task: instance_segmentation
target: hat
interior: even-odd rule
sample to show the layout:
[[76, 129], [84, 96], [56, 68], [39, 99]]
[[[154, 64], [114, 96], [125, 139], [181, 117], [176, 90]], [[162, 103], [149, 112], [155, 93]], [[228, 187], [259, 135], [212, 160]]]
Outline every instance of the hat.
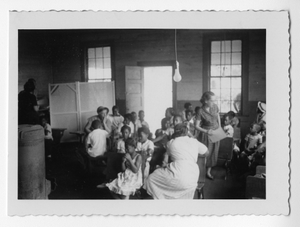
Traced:
[[259, 101], [258, 104], [257, 108], [263, 113], [267, 112], [266, 111], [266, 104], [262, 102]]
[[97, 108], [97, 113], [99, 113], [104, 110], [106, 110], [108, 114], [109, 110], [107, 107], [105, 107], [101, 106]]

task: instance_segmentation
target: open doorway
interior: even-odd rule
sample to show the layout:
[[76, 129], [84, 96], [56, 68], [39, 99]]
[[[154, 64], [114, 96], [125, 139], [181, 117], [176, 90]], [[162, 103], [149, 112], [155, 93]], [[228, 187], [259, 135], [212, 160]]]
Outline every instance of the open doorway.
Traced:
[[161, 119], [165, 117], [165, 112], [166, 108], [173, 106], [173, 97], [172, 66], [160, 66], [158, 67], [144, 67], [144, 102], [145, 120], [148, 122], [151, 132], [155, 133], [156, 129], [161, 128]]

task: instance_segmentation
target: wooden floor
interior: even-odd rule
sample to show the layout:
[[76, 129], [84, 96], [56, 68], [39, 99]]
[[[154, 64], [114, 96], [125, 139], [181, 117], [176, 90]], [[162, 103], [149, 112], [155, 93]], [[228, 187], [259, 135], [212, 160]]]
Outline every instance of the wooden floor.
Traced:
[[[75, 150], [76, 144], [62, 144], [59, 158], [53, 160], [49, 163], [50, 175], [56, 179], [56, 188], [49, 194], [49, 199], [113, 199], [110, 194], [109, 190], [107, 188], [103, 189], [97, 189], [97, 185], [105, 181], [105, 175], [101, 173], [104, 170], [100, 168], [97, 174], [90, 175], [83, 172], [82, 166], [75, 154]], [[245, 181], [234, 174], [228, 174], [226, 181], [225, 178], [226, 173], [224, 168], [216, 166], [212, 170], [212, 175], [214, 176], [214, 180], [206, 179], [204, 190], [204, 199], [245, 199]], [[132, 197], [132, 199], [137, 199], [141, 198], [137, 195]]]

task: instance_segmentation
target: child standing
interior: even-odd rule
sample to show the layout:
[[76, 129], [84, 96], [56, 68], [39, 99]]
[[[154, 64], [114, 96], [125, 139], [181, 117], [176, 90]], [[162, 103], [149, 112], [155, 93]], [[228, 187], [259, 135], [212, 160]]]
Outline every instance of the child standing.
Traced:
[[[122, 122], [119, 126], [119, 129], [118, 130], [120, 134], [122, 134], [121, 130], [124, 125], [128, 125], [126, 126], [130, 127], [131, 132], [133, 135], [134, 131], [134, 125], [132, 121], [132, 115], [129, 113], [124, 115], [124, 119], [123, 124]], [[129, 137], [133, 136], [130, 133]]]
[[192, 110], [187, 110], [186, 113], [186, 119], [185, 124], [187, 125], [188, 131], [188, 136], [190, 137], [194, 137], [195, 131], [194, 123], [193, 112]]
[[227, 114], [225, 114], [224, 117], [224, 126], [223, 128], [227, 136], [228, 137], [232, 138], [234, 133], [234, 129], [231, 124], [232, 116]]
[[141, 167], [142, 159], [141, 155], [136, 153], [136, 143], [134, 139], [129, 138], [125, 141], [126, 153], [122, 160], [122, 168], [123, 172], [119, 173], [117, 178], [110, 183], [105, 184], [109, 189], [112, 195], [116, 199], [129, 199], [130, 194], [131, 195], [136, 193], [134, 192], [142, 186], [142, 174]]
[[170, 122], [168, 118], [163, 118], [161, 121], [161, 129], [157, 129], [155, 133], [156, 138], [152, 141], [155, 145], [160, 146], [166, 146], [166, 144], [171, 138], [171, 134], [172, 134], [170, 126]]
[[122, 134], [122, 138], [120, 138], [117, 144], [117, 153], [125, 153], [125, 142], [129, 137], [131, 132], [131, 128], [127, 125], [124, 125], [121, 129]]
[[142, 158], [142, 168], [143, 180], [148, 176], [150, 167], [149, 163], [151, 159], [151, 157], [154, 151], [154, 144], [150, 139], [149, 141], [148, 137], [150, 134], [150, 129], [144, 126], [138, 129], [138, 131], [139, 142], [137, 144], [137, 152], [141, 154]]
[[140, 110], [138, 114], [139, 118], [136, 123], [137, 129], [137, 130], [142, 127], [144, 126], [148, 128], [149, 130], [149, 124], [145, 121], [144, 117], [145, 119], [145, 114], [143, 110]]
[[107, 138], [109, 138], [109, 133], [105, 130], [101, 129], [101, 122], [98, 120], [94, 120], [91, 126], [92, 132], [89, 133], [86, 140], [86, 150], [89, 155], [89, 156], [94, 157], [103, 156], [107, 149]]

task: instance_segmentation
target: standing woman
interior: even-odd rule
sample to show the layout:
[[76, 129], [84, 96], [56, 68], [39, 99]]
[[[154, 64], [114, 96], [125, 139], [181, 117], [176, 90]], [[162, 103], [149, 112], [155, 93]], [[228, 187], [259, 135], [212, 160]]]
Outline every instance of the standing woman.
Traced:
[[217, 129], [221, 126], [218, 106], [214, 103], [216, 98], [213, 92], [207, 90], [202, 96], [200, 100], [202, 104], [201, 109], [200, 107], [199, 113], [196, 119], [195, 127], [200, 133], [199, 137], [199, 141], [208, 147], [209, 154], [208, 154], [206, 163], [207, 169], [207, 177], [213, 181], [213, 177], [211, 174], [211, 168], [217, 164], [217, 161], [219, 149], [219, 141], [214, 143], [210, 142], [208, 136], [212, 134], [212, 131]]

